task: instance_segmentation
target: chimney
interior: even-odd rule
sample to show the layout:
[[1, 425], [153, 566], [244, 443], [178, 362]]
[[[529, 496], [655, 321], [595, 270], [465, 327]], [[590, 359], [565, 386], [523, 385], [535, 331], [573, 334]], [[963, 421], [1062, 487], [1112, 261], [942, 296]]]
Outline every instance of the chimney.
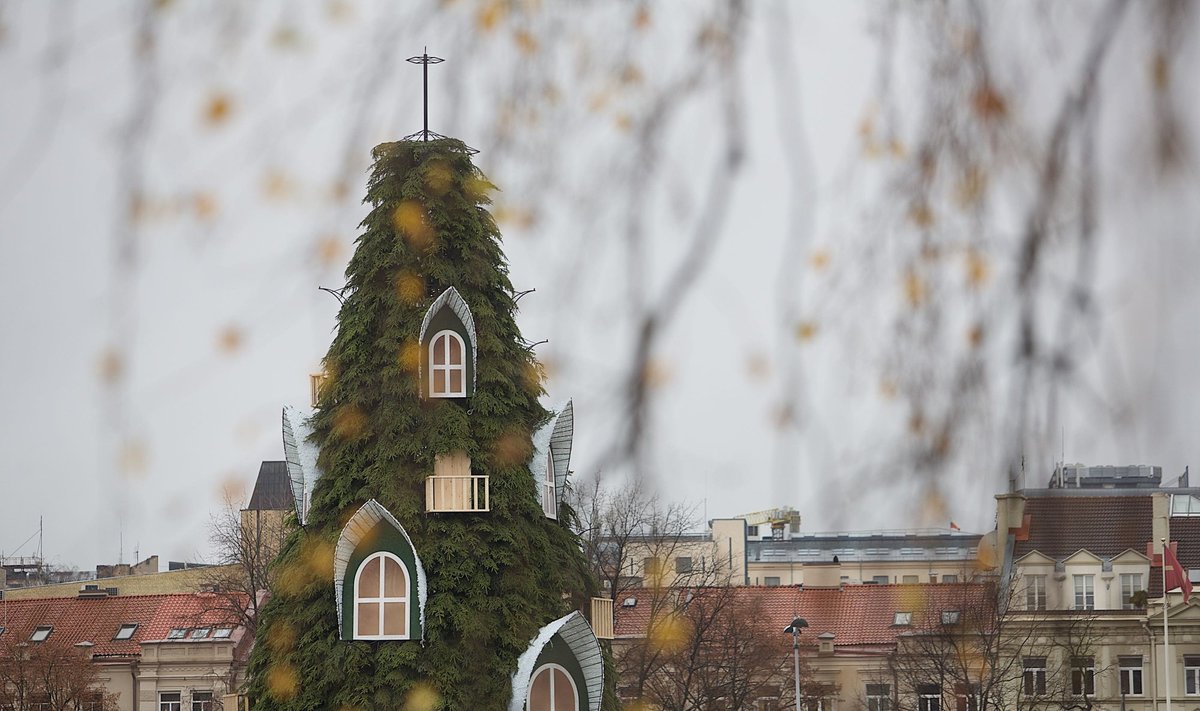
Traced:
[[803, 566], [803, 583], [805, 589], [828, 588], [837, 589], [841, 587], [841, 566], [840, 562], [835, 561], [827, 563], [808, 563]]

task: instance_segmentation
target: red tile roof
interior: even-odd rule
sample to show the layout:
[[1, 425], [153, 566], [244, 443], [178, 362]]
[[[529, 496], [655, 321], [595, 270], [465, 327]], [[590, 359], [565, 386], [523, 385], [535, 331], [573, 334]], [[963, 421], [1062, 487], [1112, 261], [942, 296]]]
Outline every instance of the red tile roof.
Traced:
[[[50, 638], [60, 644], [93, 643], [92, 654], [102, 656], [135, 656], [140, 654], [142, 642], [165, 640], [171, 629], [210, 626], [236, 627], [230, 639], [238, 643], [245, 633], [226, 612], [212, 609], [216, 604], [214, 595], [196, 593], [88, 598], [62, 598], [15, 600], [0, 600], [0, 627], [6, 628], [3, 634], [7, 642], [17, 639], [27, 641], [38, 626], [53, 626]], [[119, 629], [126, 624], [138, 624], [130, 640], [114, 640]]]
[[1025, 502], [1024, 512], [1029, 521], [1028, 538], [1015, 542], [1014, 557], [1019, 558], [1034, 550], [1056, 560], [1062, 560], [1083, 549], [1103, 558], [1113, 557], [1129, 549], [1141, 552], [1152, 538], [1152, 496], [1143, 494], [1126, 496], [1058, 496], [1030, 497]]
[[[978, 609], [989, 600], [987, 586], [973, 583], [949, 584], [845, 585], [841, 589], [829, 588], [804, 589], [800, 586], [748, 586], [729, 589], [743, 600], [754, 600], [765, 627], [781, 632], [797, 616], [805, 619], [809, 626], [802, 634], [813, 645], [818, 634], [833, 632], [835, 647], [872, 647], [893, 645], [900, 633], [940, 623], [942, 610]], [[645, 589], [635, 589], [622, 594], [615, 603], [616, 637], [637, 638], [644, 636], [650, 620], [653, 595], [664, 593]], [[896, 626], [895, 612], [912, 612], [912, 626]], [[638, 603], [631, 607], [624, 606], [624, 599], [638, 598]]]

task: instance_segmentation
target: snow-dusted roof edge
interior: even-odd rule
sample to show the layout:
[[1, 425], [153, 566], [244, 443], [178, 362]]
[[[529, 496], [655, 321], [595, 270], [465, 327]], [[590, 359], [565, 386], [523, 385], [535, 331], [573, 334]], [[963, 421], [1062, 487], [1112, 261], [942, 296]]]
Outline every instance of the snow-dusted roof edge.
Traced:
[[528, 693], [528, 688], [538, 656], [555, 634], [560, 634], [578, 661], [585, 677], [589, 711], [599, 711], [603, 693], [603, 659], [599, 643], [583, 615], [577, 610], [540, 628], [538, 634], [518, 659], [517, 669], [512, 676], [512, 694], [508, 711], [523, 711]]
[[542, 486], [545, 476], [547, 448], [551, 451], [554, 460], [556, 496], [560, 505], [567, 478], [573, 438], [573, 400], [568, 400], [559, 411], [534, 433], [532, 438], [533, 452], [529, 465], [530, 471], [540, 500], [543, 490]]
[[[449, 306], [465, 327], [469, 336], [471, 353], [471, 363], [476, 364], [472, 371], [473, 376], [478, 372], [477, 358], [477, 335], [472, 313], [469, 307], [454, 286], [448, 288], [437, 297], [425, 312], [419, 332], [418, 343], [424, 345], [426, 332], [433, 318], [443, 306]], [[418, 376], [422, 388], [421, 392], [425, 393], [422, 368], [423, 357], [418, 361], [419, 369]], [[472, 387], [475, 383], [475, 377], [472, 377]]]
[[313, 431], [309, 423], [312, 412], [293, 406], [284, 406], [282, 417], [283, 440], [286, 464], [296, 505], [297, 518], [303, 526], [308, 521], [307, 515], [312, 493], [322, 473], [317, 464], [319, 453], [319, 447], [308, 440]]
[[339, 536], [334, 557], [334, 590], [339, 630], [343, 620], [342, 597], [342, 589], [349, 561], [357, 545], [380, 520], [386, 521], [400, 532], [413, 552], [416, 570], [421, 631], [421, 640], [424, 636], [427, 584], [425, 572], [417, 551], [406, 531], [390, 512], [374, 499], [370, 499], [360, 507], [347, 523]]

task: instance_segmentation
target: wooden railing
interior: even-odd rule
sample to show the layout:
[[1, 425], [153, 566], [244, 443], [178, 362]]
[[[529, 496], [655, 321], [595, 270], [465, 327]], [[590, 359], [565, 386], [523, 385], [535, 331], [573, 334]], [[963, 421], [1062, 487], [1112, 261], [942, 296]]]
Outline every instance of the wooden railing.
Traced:
[[469, 475], [465, 476], [431, 476], [426, 479], [426, 492], [427, 512], [472, 512], [489, 511], [489, 481], [487, 475]]
[[613, 600], [608, 598], [591, 598], [591, 622], [594, 634], [599, 639], [614, 639], [614, 631]]

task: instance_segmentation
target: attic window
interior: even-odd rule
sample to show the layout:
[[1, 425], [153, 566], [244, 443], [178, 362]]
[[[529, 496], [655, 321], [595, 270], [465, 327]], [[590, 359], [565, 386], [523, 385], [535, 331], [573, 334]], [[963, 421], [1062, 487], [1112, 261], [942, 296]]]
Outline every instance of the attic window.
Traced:
[[29, 638], [29, 641], [36, 642], [40, 642], [44, 641], [49, 637], [53, 630], [53, 626], [38, 626]]
[[169, 632], [166, 639], [180, 639], [184, 638], [187, 632], [187, 628], [172, 628]]
[[896, 626], [911, 626], [912, 622], [912, 612], [896, 612], [894, 616], [894, 620], [893, 624]]
[[465, 347], [462, 338], [452, 330], [446, 330], [436, 333], [430, 345], [430, 396], [445, 398], [466, 396], [466, 368], [464, 355]]
[[230, 638], [233, 630], [232, 628], [219, 628], [215, 630], [212, 635], [214, 639], [225, 639]]
[[114, 637], [114, 640], [127, 640], [131, 639], [139, 624], [133, 623], [128, 623], [126, 624], [122, 624]]
[[211, 631], [211, 628], [206, 627], [204, 628], [198, 628], [193, 630], [191, 634], [191, 639], [203, 639], [208, 637]]
[[946, 610], [941, 612], [941, 621], [943, 625], [953, 625], [958, 624], [960, 617], [960, 610]]
[[636, 606], [637, 602], [637, 597], [626, 597], [622, 602], [622, 607], [632, 607]]

